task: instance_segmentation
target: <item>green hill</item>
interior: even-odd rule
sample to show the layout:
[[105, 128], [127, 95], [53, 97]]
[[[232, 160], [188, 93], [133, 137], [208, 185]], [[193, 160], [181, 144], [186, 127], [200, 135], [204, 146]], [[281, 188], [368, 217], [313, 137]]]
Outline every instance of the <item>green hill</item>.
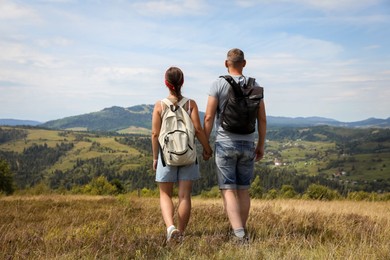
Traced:
[[44, 180], [53, 188], [62, 186], [68, 188], [74, 185], [84, 184], [97, 175], [109, 175], [113, 178], [129, 181], [129, 176], [121, 176], [133, 172], [140, 172], [139, 168], [144, 166], [149, 160], [151, 147], [150, 139], [143, 136], [129, 136], [96, 134], [88, 132], [62, 131], [32, 128], [22, 128], [0, 127], [0, 159], [5, 159], [9, 163], [14, 174], [14, 181], [19, 188], [30, 187]]
[[47, 128], [56, 129], [82, 130], [91, 131], [118, 131], [126, 129], [133, 126], [143, 129], [147, 132], [151, 129], [151, 121], [153, 106], [151, 105], [140, 105], [126, 108], [115, 106], [101, 110], [101, 111], [80, 115], [68, 117], [61, 119], [49, 121], [39, 126]]

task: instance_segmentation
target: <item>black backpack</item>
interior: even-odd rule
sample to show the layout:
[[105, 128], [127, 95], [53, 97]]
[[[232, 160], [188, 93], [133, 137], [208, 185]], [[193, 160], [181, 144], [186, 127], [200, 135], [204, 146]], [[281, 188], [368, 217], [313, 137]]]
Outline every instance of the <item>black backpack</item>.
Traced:
[[256, 121], [260, 102], [263, 97], [263, 88], [255, 86], [255, 78], [248, 78], [248, 82], [242, 87], [229, 75], [219, 76], [223, 78], [231, 85], [228, 94], [228, 98], [220, 114], [220, 120], [222, 128], [227, 131], [238, 134], [250, 134], [256, 131]]

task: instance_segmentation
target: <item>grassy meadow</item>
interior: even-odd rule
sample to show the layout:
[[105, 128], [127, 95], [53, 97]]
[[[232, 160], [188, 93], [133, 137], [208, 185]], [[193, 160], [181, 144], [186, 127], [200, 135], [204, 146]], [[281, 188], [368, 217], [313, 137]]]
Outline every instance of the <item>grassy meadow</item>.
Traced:
[[127, 195], [109, 196], [63, 195], [43, 195], [39, 196], [0, 196], [0, 259], [390, 259], [390, 202], [318, 201], [294, 200], [253, 200], [248, 227], [250, 234], [250, 243], [246, 245], [239, 245], [230, 240], [228, 223], [220, 199], [208, 199], [194, 198], [192, 215], [184, 241], [179, 244], [165, 244], [165, 230], [160, 211], [158, 198], [143, 198]]

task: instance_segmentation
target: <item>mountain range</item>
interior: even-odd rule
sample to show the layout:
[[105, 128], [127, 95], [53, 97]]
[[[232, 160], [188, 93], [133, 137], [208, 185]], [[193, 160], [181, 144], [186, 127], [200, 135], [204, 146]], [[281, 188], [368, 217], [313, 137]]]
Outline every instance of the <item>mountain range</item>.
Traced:
[[0, 119], [0, 125], [15, 126], [36, 126], [42, 124], [42, 122], [30, 120], [26, 120], [12, 119]]
[[[4, 119], [0, 119], [0, 125], [28, 125], [42, 127], [52, 129], [75, 129], [93, 131], [123, 131], [130, 128], [140, 128], [150, 132], [151, 126], [151, 121], [153, 109], [153, 105], [143, 104], [125, 108], [117, 106], [106, 108], [100, 111], [79, 115], [67, 117], [42, 123], [36, 121], [26, 120]], [[365, 128], [369, 127], [380, 128], [390, 128], [390, 117], [386, 119], [369, 118], [365, 120], [353, 122], [342, 122], [332, 119], [320, 117], [283, 117], [267, 116], [267, 127], [306, 127], [322, 125], [326, 125], [353, 128]], [[200, 117], [203, 121], [204, 112], [200, 112]]]

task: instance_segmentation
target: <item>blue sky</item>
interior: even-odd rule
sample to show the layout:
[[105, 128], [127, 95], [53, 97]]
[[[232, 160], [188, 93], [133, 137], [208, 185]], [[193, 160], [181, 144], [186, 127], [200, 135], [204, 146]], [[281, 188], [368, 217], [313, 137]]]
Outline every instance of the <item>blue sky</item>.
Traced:
[[220, 75], [226, 74], [224, 63], [227, 51], [236, 46], [245, 52], [247, 63], [244, 74], [255, 78], [265, 89], [265, 102], [268, 115], [295, 117], [321, 116], [347, 122], [361, 120], [371, 117], [390, 118], [390, 2], [386, 0], [246, 0], [228, 1], [176, 0], [168, 1], [84, 0], [44, 0], [18, 1], [0, 0], [0, 118], [30, 119], [42, 122], [101, 110], [106, 107], [117, 106], [128, 107], [141, 104], [151, 104], [167, 95], [163, 80], [165, 70], [171, 66], [178, 66], [184, 71], [185, 79], [183, 94], [196, 100], [201, 111], [205, 111], [208, 90], [214, 80]]

